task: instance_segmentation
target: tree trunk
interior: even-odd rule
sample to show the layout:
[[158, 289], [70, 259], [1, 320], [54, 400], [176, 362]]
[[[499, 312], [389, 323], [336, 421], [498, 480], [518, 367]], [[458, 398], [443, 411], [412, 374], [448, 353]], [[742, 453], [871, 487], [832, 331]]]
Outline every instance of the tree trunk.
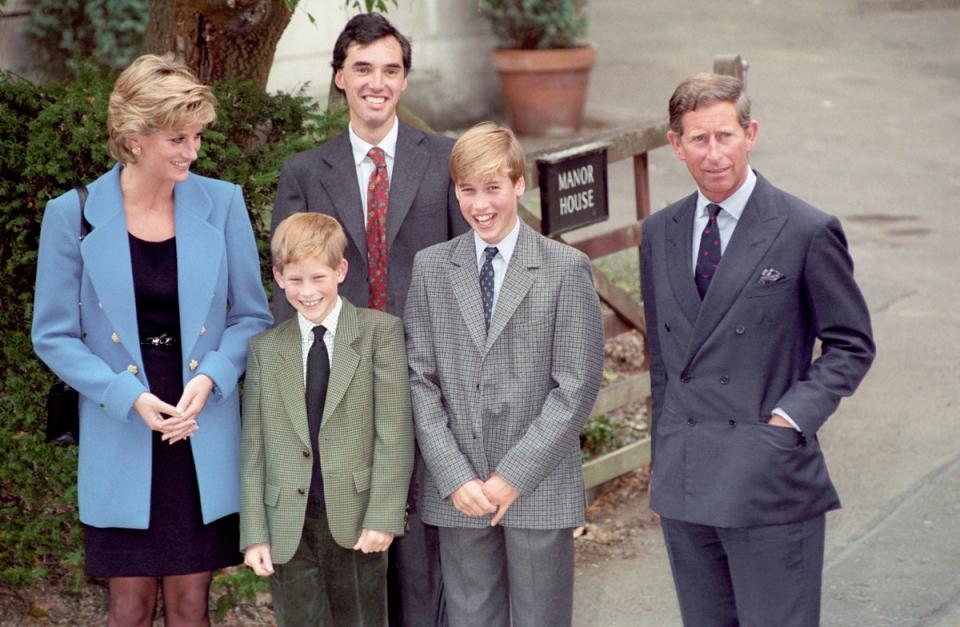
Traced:
[[251, 80], [260, 90], [265, 90], [277, 43], [293, 14], [282, 0], [151, 0], [147, 44], [148, 50], [155, 53], [176, 52], [195, 71], [199, 79], [207, 83], [237, 77]]

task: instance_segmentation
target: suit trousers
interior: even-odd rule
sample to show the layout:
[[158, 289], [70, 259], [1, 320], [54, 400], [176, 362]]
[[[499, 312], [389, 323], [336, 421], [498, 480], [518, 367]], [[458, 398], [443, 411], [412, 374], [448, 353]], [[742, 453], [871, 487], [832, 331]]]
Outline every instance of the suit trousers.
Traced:
[[529, 529], [486, 526], [482, 528], [439, 527], [440, 550], [448, 621], [452, 627], [562, 627], [572, 624], [574, 565], [574, 546], [572, 529]]
[[270, 578], [275, 616], [280, 627], [295, 627], [321, 625], [334, 627], [355, 626], [384, 627], [386, 623], [386, 577], [387, 561], [386, 552], [366, 554], [339, 546], [330, 533], [324, 504], [310, 497], [308, 503], [303, 533], [295, 555], [289, 562], [275, 566], [275, 572]]
[[715, 527], [662, 518], [661, 523], [683, 620], [684, 627], [719, 627], [724, 626], [763, 627], [774, 625], [781, 627], [815, 627], [819, 624], [824, 547], [825, 516], [821, 515], [805, 521], [777, 525], [731, 528]]
[[448, 627], [440, 565], [439, 539], [437, 528], [422, 521], [418, 505], [422, 501], [423, 482], [426, 469], [418, 446], [416, 446], [414, 468], [408, 495], [409, 508], [407, 512], [406, 528], [403, 536], [395, 538], [389, 549], [389, 560], [387, 580], [389, 621], [390, 627]]

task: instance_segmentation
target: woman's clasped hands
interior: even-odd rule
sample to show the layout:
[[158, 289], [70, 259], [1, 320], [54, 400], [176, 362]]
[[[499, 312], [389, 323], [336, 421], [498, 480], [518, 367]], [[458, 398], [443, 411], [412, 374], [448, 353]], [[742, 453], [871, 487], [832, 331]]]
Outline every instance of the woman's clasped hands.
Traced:
[[205, 404], [214, 384], [208, 376], [202, 374], [193, 378], [185, 387], [177, 406], [170, 405], [150, 392], [144, 392], [137, 399], [133, 407], [150, 430], [162, 433], [162, 440], [172, 444], [190, 437], [199, 427], [197, 419]]

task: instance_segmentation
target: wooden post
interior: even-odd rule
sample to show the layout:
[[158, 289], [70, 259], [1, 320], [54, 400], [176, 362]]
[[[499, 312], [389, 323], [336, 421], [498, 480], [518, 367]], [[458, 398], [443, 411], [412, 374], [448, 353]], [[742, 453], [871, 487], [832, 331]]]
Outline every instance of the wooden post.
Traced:
[[748, 66], [748, 62], [739, 55], [719, 55], [714, 58], [714, 64], [713, 69], [714, 73], [735, 77], [739, 80], [746, 82], [746, 74]]

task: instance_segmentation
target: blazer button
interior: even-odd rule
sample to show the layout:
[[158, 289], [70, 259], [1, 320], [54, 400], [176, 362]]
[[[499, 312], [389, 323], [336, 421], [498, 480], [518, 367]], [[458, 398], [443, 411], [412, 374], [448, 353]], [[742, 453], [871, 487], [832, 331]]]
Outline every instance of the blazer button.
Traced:
[[692, 427], [693, 426], [695, 426], [697, 422], [696, 418], [692, 417], [689, 417], [687, 421], [688, 425]]
[[735, 328], [735, 333], [739, 335], [741, 335], [745, 333], [745, 326], [743, 325], [737, 325]]
[[725, 375], [724, 375], [720, 377], [719, 382], [723, 385], [725, 385], [729, 383], [729, 377]]
[[684, 383], [688, 383], [691, 379], [690, 375], [686, 373], [682, 373], [680, 377], [681, 382]]
[[191, 371], [195, 371], [198, 367], [198, 362], [196, 359], [192, 359], [189, 363], [189, 368]]
[[310, 453], [309, 450], [303, 450], [303, 452], [302, 453], [305, 458], [309, 458], [310, 457]]
[[665, 329], [668, 333], [671, 332], [671, 327], [669, 323], [664, 323], [664, 327]]
[[732, 419], [731, 418], [728, 422], [729, 427], [731, 428], [735, 428], [736, 426], [736, 421]]
[[120, 339], [119, 335], [115, 332], [113, 332], [111, 336], [111, 339], [113, 343], [119, 343]]
[[305, 490], [302, 488], [298, 488], [297, 492], [299, 493], [297, 494], [303, 495], [305, 494]]
[[135, 376], [138, 372], [138, 368], [135, 364], [131, 364], [127, 366], [127, 371]]
[[201, 326], [199, 332], [199, 333], [201, 336], [205, 334], [206, 333], [206, 329], [205, 326]]

